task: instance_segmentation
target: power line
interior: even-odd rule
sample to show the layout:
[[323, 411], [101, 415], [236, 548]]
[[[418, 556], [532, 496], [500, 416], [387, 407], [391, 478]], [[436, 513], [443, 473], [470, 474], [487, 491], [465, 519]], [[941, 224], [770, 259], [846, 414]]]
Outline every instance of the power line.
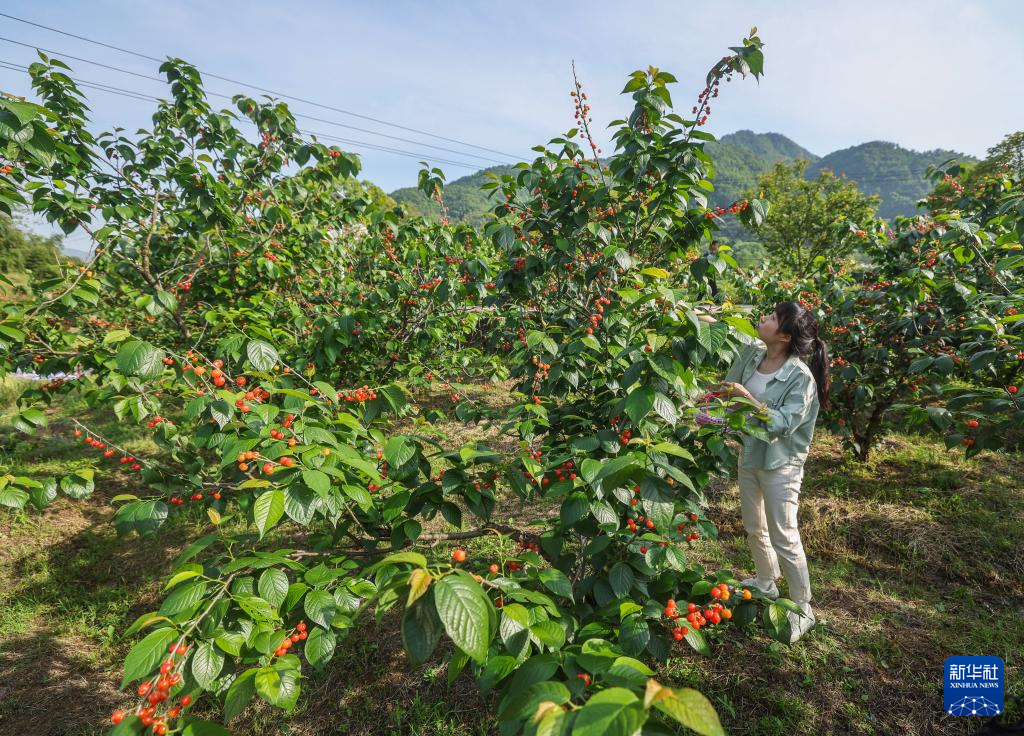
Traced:
[[[424, 159], [437, 163], [462, 167], [475, 171], [480, 169], [480, 165], [437, 157], [427, 153], [397, 149], [365, 141], [361, 141], [339, 137], [334, 135], [300, 128], [299, 132], [329, 140], [333, 140], [363, 147], [370, 150], [401, 155], [418, 159]], [[159, 102], [161, 98], [148, 94], [74, 77], [68, 77], [82, 86], [145, 102]], [[28, 68], [9, 61], [0, 60], [0, 67], [15, 71], [23, 72]], [[235, 118], [240, 122], [255, 125], [252, 121], [242, 118]]]
[[[462, 151], [393, 135], [318, 117], [292, 110], [294, 115], [314, 121], [403, 142], [476, 158], [494, 163], [505, 165], [512, 165], [508, 162], [466, 151]], [[159, 77], [144, 74], [120, 67], [73, 55], [69, 53], [46, 48], [0, 36], [0, 41], [38, 50], [58, 57], [62, 59], [70, 59], [147, 80], [159, 82], [165, 85], [166, 81]], [[206, 94], [232, 100], [232, 96], [207, 90]]]
[[[410, 127], [325, 104], [275, 91], [256, 85], [200, 70], [206, 76], [230, 83], [247, 87], [281, 98], [293, 100], [324, 109], [434, 138], [500, 155], [515, 160], [519, 158], [515, 155], [422, 130]], [[19, 22], [120, 52], [159, 63], [166, 61], [161, 59], [56, 28], [31, 21], [1, 12], [0, 16]]]

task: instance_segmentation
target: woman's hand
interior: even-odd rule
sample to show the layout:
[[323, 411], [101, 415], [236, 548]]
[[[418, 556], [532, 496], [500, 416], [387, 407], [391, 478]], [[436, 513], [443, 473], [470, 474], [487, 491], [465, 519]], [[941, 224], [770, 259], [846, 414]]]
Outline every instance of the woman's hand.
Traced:
[[735, 398], [743, 398], [752, 402], [762, 411], [766, 410], [767, 405], [756, 399], [744, 385], [734, 382], [726, 382], [719, 385], [717, 388], [723, 395]]

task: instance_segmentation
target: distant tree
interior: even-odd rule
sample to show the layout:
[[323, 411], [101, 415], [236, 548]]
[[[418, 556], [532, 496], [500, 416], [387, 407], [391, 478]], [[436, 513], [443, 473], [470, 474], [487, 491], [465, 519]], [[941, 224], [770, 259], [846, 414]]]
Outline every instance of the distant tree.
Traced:
[[369, 195], [374, 205], [382, 209], [393, 209], [398, 206], [396, 201], [381, 188], [369, 180], [363, 180], [360, 183]]
[[67, 264], [69, 259], [61, 254], [60, 236], [45, 237], [23, 229], [8, 216], [0, 216], [0, 273], [30, 273], [37, 278], [52, 278], [59, 275], [59, 264]]
[[1017, 178], [1024, 178], [1024, 131], [1019, 131], [1009, 134], [996, 145], [988, 149], [986, 158], [980, 162], [971, 170], [968, 181], [972, 183], [1004, 169]]
[[828, 265], [837, 265], [854, 251], [849, 238], [839, 239], [836, 227], [850, 221], [858, 223], [875, 216], [880, 202], [879, 196], [860, 193], [855, 183], [843, 177], [837, 177], [829, 169], [821, 170], [814, 179], [805, 179], [806, 161], [800, 160], [790, 164], [780, 161], [769, 171], [758, 176], [758, 187], [745, 193], [748, 199], [759, 198], [768, 200], [771, 206], [768, 216], [760, 226], [753, 230], [770, 258], [785, 268], [794, 276], [803, 276], [823, 270]]

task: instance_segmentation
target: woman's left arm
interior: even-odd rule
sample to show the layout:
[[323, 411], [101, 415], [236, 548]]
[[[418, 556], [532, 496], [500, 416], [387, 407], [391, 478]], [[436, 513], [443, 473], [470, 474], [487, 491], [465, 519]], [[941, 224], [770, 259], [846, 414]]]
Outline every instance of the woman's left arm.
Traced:
[[808, 418], [817, 413], [818, 405], [814, 379], [800, 372], [797, 384], [788, 392], [781, 406], [777, 409], [767, 408], [768, 420], [766, 430], [771, 440], [792, 435]]

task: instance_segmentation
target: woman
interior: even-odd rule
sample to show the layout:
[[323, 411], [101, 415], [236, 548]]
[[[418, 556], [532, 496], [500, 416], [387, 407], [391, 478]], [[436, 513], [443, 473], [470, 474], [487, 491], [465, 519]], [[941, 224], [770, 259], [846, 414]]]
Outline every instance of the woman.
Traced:
[[[828, 349], [818, 335], [818, 324], [812, 313], [793, 301], [778, 303], [773, 312], [761, 318], [757, 330], [760, 342], [743, 348], [719, 388], [723, 395], [748, 399], [768, 418], [767, 423], [757, 422], [767, 431], [767, 442], [744, 434], [738, 472], [743, 520], [757, 576], [743, 581], [742, 585], [756, 588], [772, 599], [779, 595], [775, 581], [782, 571], [789, 586], [789, 597], [803, 609], [803, 616], [790, 612], [791, 641], [795, 642], [817, 622], [810, 606], [811, 594], [807, 563], [797, 525], [798, 502], [804, 467], [820, 406], [827, 406], [829, 390]], [[809, 356], [809, 366], [800, 356]]]

